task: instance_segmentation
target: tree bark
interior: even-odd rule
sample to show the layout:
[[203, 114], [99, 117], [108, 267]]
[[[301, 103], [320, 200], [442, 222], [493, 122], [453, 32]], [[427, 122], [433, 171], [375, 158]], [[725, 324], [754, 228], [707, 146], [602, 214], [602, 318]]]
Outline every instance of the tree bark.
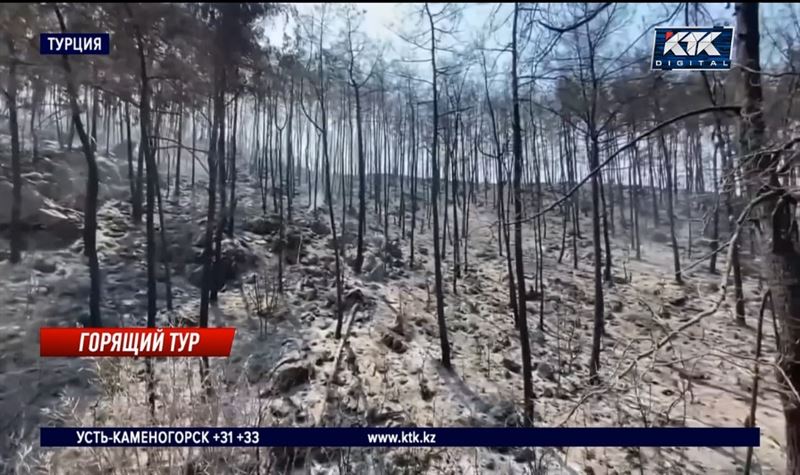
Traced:
[[514, 159], [514, 202], [515, 220], [514, 224], [515, 244], [515, 254], [518, 300], [519, 326], [523, 376], [525, 423], [529, 426], [533, 426], [534, 410], [534, 397], [532, 383], [530, 347], [526, 314], [522, 232], [522, 198], [521, 194], [522, 160], [521, 119], [520, 121], [517, 65], [518, 61], [517, 42], [519, 3], [515, 2], [513, 19], [512, 36], [512, 78], [513, 122], [512, 127]]
[[37, 75], [32, 79], [33, 87], [31, 103], [30, 131], [32, 139], [32, 147], [33, 163], [36, 164], [39, 159], [39, 147], [38, 128], [35, 123], [36, 118], [46, 93], [46, 86], [43, 80]]
[[[359, 86], [357, 82], [351, 77], [351, 84], [354, 90], [356, 113], [356, 121], [358, 164], [359, 183], [358, 188], [359, 204], [358, 215], [357, 252], [354, 267], [355, 273], [360, 273], [363, 264], [364, 254], [364, 235], [366, 224], [366, 184], [365, 161], [363, 140], [362, 115]], [[412, 239], [412, 251], [411, 255], [413, 256], [413, 236]]]
[[[670, 237], [673, 257], [674, 275], [676, 283], [681, 284], [683, 283], [681, 272], [679, 251], [676, 234], [675, 224], [674, 201], [674, 189], [672, 179], [671, 153], [666, 144], [666, 140], [663, 132], [659, 132], [659, 136], [665, 168], [669, 171], [666, 174], [667, 202], [667, 210], [670, 232]], [[656, 111], [659, 107], [658, 102], [656, 104]]]
[[10, 226], [10, 254], [9, 258], [11, 263], [18, 263], [21, 259], [22, 243], [21, 216], [21, 195], [22, 191], [21, 164], [19, 134], [17, 97], [18, 90], [17, 65], [13, 39], [10, 33], [6, 33], [5, 39], [11, 58], [9, 68], [6, 96], [9, 112], [9, 124], [11, 139], [12, 185], [11, 219]]
[[227, 211], [226, 204], [226, 168], [225, 135], [226, 130], [225, 123], [227, 108], [225, 104], [226, 82], [226, 72], [223, 68], [221, 75], [221, 84], [220, 89], [221, 99], [219, 99], [222, 110], [219, 117], [219, 131], [217, 139], [217, 156], [216, 164], [218, 168], [218, 185], [220, 207], [219, 214], [214, 235], [214, 248], [213, 281], [210, 291], [209, 298], [211, 302], [216, 302], [220, 288], [221, 280], [222, 240], [226, 224]]
[[[792, 395], [789, 387], [800, 388], [800, 325], [796, 324], [800, 316], [800, 259], [798, 231], [794, 210], [794, 199], [787, 196], [776, 170], [781, 158], [778, 153], [762, 153], [765, 130], [763, 112], [759, 49], [759, 8], [757, 3], [737, 3], [735, 8], [737, 21], [736, 32], [736, 47], [741, 100], [743, 105], [740, 120], [740, 156], [756, 155], [745, 168], [747, 190], [752, 198], [759, 197], [764, 201], [755, 209], [755, 216], [763, 233], [759, 243], [759, 252], [763, 257], [770, 291], [780, 326], [780, 354], [778, 365], [787, 378], [780, 378], [782, 403], [786, 427], [786, 474], [800, 474], [800, 403]], [[763, 196], [771, 193], [771, 197]]]
[[443, 281], [441, 265], [441, 260], [439, 218], [438, 208], [440, 175], [437, 157], [438, 153], [438, 128], [439, 124], [438, 109], [438, 90], [437, 86], [438, 74], [436, 63], [436, 39], [435, 35], [436, 29], [429, 5], [426, 2], [425, 7], [430, 26], [431, 40], [430, 52], [431, 56], [433, 99], [433, 123], [431, 157], [432, 185], [430, 202], [432, 207], [433, 219], [433, 238], [434, 254], [435, 288], [438, 322], [443, 368], [451, 369], [450, 349], [445, 318], [444, 308]]
[[225, 224], [226, 233], [230, 236], [233, 236], [234, 232], [236, 205], [237, 206], [236, 194], [237, 172], [237, 146], [238, 132], [239, 110], [239, 93], [237, 92], [234, 99], [233, 112], [233, 125], [231, 137], [230, 172], [230, 179], [231, 183], [230, 190], [230, 196], [227, 219], [224, 224]]
[[[89, 322], [91, 327], [102, 327], [100, 308], [101, 288], [99, 262], [96, 247], [98, 184], [98, 170], [93, 148], [91, 147], [90, 140], [84, 129], [80, 116], [80, 111], [77, 100], [78, 95], [71, 68], [67, 55], [62, 55], [62, 65], [65, 72], [67, 87], [74, 123], [81, 141], [83, 150], [87, 163], [87, 171], [86, 194], [84, 214], [84, 229], [83, 233], [84, 245], [84, 255], [88, 258], [90, 277], [90, 317]], [[63, 17], [58, 7], [53, 6], [63, 33], [67, 30]]]
[[178, 111], [178, 120], [177, 143], [174, 187], [173, 192], [173, 196], [176, 200], [180, 195], [181, 160], [182, 148], [184, 116], [183, 103], [180, 103]]

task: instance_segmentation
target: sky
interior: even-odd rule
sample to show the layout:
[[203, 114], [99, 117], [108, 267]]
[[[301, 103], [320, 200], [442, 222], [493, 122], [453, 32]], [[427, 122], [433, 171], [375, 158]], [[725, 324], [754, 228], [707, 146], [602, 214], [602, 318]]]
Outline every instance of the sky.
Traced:
[[[422, 4], [398, 3], [357, 3], [358, 7], [365, 11], [364, 31], [370, 38], [385, 40], [395, 43], [403, 44], [394, 31], [401, 31], [403, 27], [416, 22], [416, 18], [408, 13]], [[473, 34], [483, 27], [491, 10], [496, 7], [497, 3], [470, 3], [466, 8], [460, 29], [465, 36]], [[671, 9], [675, 8], [676, 4], [631, 4], [635, 11], [634, 16], [640, 20], [659, 15], [665, 10], [664, 5]], [[285, 22], [280, 21], [268, 31], [268, 36], [273, 44], [280, 44], [281, 37]], [[709, 3], [704, 5], [715, 15], [732, 18], [732, 7], [726, 16], [724, 8], [726, 4], [716, 3]], [[301, 13], [308, 13], [321, 3], [290, 3]], [[501, 4], [501, 12], [506, 15], [511, 14], [512, 3]], [[639, 20], [631, 26], [636, 27], [640, 26]]]
[[[414, 56], [423, 62], [408, 63], [415, 76], [430, 79], [429, 51], [411, 46], [400, 37], [399, 32], [407, 33], [415, 29], [426, 32], [428, 26], [414, 11], [419, 11], [421, 4], [393, 3], [363, 3], [357, 4], [366, 14], [361, 29], [372, 42], [388, 44], [383, 57], [388, 61], [402, 57]], [[676, 10], [679, 4], [625, 4], [620, 28], [610, 40], [606, 50], [615, 56], [633, 42], [639, 51], [647, 51], [648, 70], [654, 37], [652, 28], [656, 26], [680, 27], [685, 25], [683, 10], [679, 12], [672, 21], [658, 24]], [[458, 48], [469, 51], [478, 34], [485, 31], [492, 12], [497, 9], [496, 22], [509, 17], [513, 10], [513, 4], [483, 3], [479, 4], [466, 4], [458, 33], [453, 43]], [[792, 17], [788, 12], [787, 4], [767, 4], [761, 3], [762, 27], [762, 67], [768, 71], [778, 71], [786, 66], [769, 62], [771, 58], [778, 59], [770, 40], [770, 34], [780, 25], [790, 25]], [[702, 4], [714, 20], [710, 23], [696, 26], [735, 25], [733, 4], [717, 3]], [[285, 30], [291, 37], [294, 30], [293, 22], [276, 21], [266, 29], [271, 44], [280, 45]], [[510, 61], [509, 54], [492, 51], [486, 55], [500, 58], [496, 66], [496, 81], [507, 81], [507, 75], [503, 74], [508, 69]], [[494, 41], [487, 41], [487, 46], [507, 45], [511, 37], [510, 21], [494, 32]], [[330, 31], [327, 35], [332, 39], [343, 29], [343, 22], [335, 20], [335, 15], [330, 15], [329, 20]], [[293, 4], [300, 14], [310, 14], [319, 3], [306, 4]], [[564, 26], [575, 19], [573, 15], [564, 15], [563, 19], [555, 16], [552, 21]], [[374, 54], [381, 48], [371, 45], [367, 52]], [[471, 72], [480, 74], [480, 66], [474, 66]], [[553, 12], [565, 7], [552, 5]], [[800, 14], [800, 6], [794, 6], [794, 11]], [[535, 51], [532, 46], [525, 54]], [[793, 36], [800, 34], [799, 28]], [[431, 8], [441, 8], [438, 4]]]
[[[357, 3], [358, 8], [364, 9], [365, 14], [362, 29], [370, 39], [388, 42], [393, 50], [401, 50], [408, 47], [397, 33], [407, 33], [417, 26], [419, 17], [415, 14], [423, 4], [419, 3]], [[458, 38], [463, 41], [470, 37], [483, 28], [488, 14], [499, 4], [493, 3], [471, 3], [466, 5], [463, 17], [460, 23]], [[287, 26], [286, 22], [279, 20], [272, 27], [268, 28], [267, 35], [271, 44], [280, 44], [284, 29], [288, 28], [291, 34], [291, 25]], [[310, 13], [322, 3], [290, 3], [301, 14]], [[508, 14], [511, 10], [511, 4], [501, 4], [501, 10]], [[342, 23], [333, 21], [332, 27], [334, 31], [342, 27]], [[432, 11], [436, 11], [441, 5], [432, 5]], [[329, 21], [335, 19], [330, 14]], [[327, 5], [335, 5], [333, 2]]]
[[[426, 28], [414, 11], [418, 11], [423, 4], [397, 3], [358, 3], [358, 8], [364, 9], [365, 15], [361, 29], [369, 39], [387, 45], [383, 50], [385, 60], [420, 58], [429, 58], [428, 52], [410, 46], [398, 34]], [[642, 3], [626, 5], [625, 24], [612, 41], [623, 48], [638, 39], [638, 43], [650, 49], [653, 39], [651, 27], [679, 5], [675, 3], [663, 4]], [[486, 31], [486, 26], [492, 11], [498, 9], [497, 18], [505, 18], [511, 15], [513, 3], [467, 3], [457, 33], [453, 38], [452, 44], [456, 47], [463, 47], [473, 43], [479, 32]], [[788, 21], [786, 4], [761, 3], [762, 29]], [[704, 8], [715, 18], [714, 24], [735, 25], [733, 4], [719, 3], [703, 3]], [[291, 36], [294, 22], [279, 20], [267, 27], [267, 36], [271, 44], [281, 45], [284, 30]], [[487, 46], [493, 47], [509, 41], [511, 34], [510, 21], [495, 31], [494, 38], [487, 40]], [[762, 41], [762, 62], [767, 63], [776, 56], [769, 41]], [[309, 13], [323, 3], [292, 3], [300, 14]], [[336, 31], [343, 29], [343, 22], [336, 20], [335, 15], [330, 15], [330, 39], [337, 35]], [[673, 21], [657, 26], [683, 26], [685, 17], [681, 11]], [[422, 63], [407, 63], [412, 68], [427, 72], [429, 65]], [[506, 67], [509, 58], [501, 58], [500, 67]], [[432, 9], [441, 8], [439, 4], [432, 4]], [[553, 4], [554, 9], [563, 8]], [[570, 18], [564, 18], [565, 24]]]

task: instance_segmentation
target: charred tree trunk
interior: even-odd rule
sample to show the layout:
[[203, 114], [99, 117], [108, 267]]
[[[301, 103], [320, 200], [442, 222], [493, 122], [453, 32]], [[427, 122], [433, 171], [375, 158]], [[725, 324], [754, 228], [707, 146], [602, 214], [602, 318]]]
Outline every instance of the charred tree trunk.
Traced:
[[432, 184], [430, 201], [433, 215], [433, 238], [434, 254], [435, 288], [439, 333], [442, 358], [442, 364], [445, 369], [451, 369], [450, 349], [445, 318], [444, 307], [443, 282], [441, 263], [439, 216], [438, 208], [440, 172], [438, 162], [438, 128], [439, 124], [438, 109], [438, 90], [437, 86], [438, 74], [436, 63], [436, 39], [435, 35], [436, 29], [429, 5], [426, 2], [425, 7], [430, 26], [431, 40], [430, 52], [431, 56], [433, 99], [433, 121], [431, 157]]
[[[599, 382], [598, 372], [600, 365], [600, 353], [601, 337], [604, 331], [603, 327], [604, 319], [604, 310], [602, 276], [602, 261], [600, 203], [600, 192], [599, 173], [592, 175], [591, 189], [592, 197], [592, 219], [595, 298], [594, 307], [594, 319], [593, 340], [590, 361], [590, 377], [593, 382]], [[594, 170], [599, 166], [599, 144], [595, 134], [591, 139], [589, 169]]]
[[[213, 121], [211, 127], [207, 163], [209, 175], [208, 180], [208, 204], [203, 245], [203, 278], [201, 290], [201, 295], [199, 323], [199, 327], [208, 327], [209, 304], [211, 288], [214, 284], [213, 267], [213, 243], [215, 224], [217, 173], [218, 169], [217, 165], [218, 133], [224, 106], [224, 101], [222, 92], [218, 90], [215, 93]], [[215, 82], [219, 82], [221, 78], [217, 77]], [[221, 87], [217, 83], [217, 88]]]
[[180, 195], [181, 162], [183, 131], [184, 117], [183, 104], [181, 103], [178, 110], [178, 120], [177, 143], [174, 186], [173, 193], [173, 197], [177, 200]]
[[[667, 146], [665, 134], [662, 129], [658, 137], [661, 148], [666, 174], [667, 204], [667, 211], [670, 230], [670, 237], [673, 256], [674, 274], [675, 280], [677, 284], [683, 284], [680, 262], [680, 255], [677, 241], [675, 225], [674, 197], [675, 189], [673, 185], [673, 170], [671, 152]], [[661, 111], [658, 99], [658, 94], [654, 94], [655, 102], [654, 101], [656, 118], [660, 118]]]
[[763, 112], [759, 49], [759, 8], [757, 3], [736, 3], [737, 64], [743, 65], [739, 71], [741, 101], [743, 105], [740, 120], [740, 156], [756, 155], [745, 168], [747, 192], [763, 202], [755, 208], [755, 216], [763, 233], [759, 248], [764, 257], [770, 292], [781, 329], [779, 366], [786, 378], [779, 378], [784, 390], [781, 394], [786, 427], [786, 474], [800, 474], [800, 403], [793, 397], [790, 389], [800, 387], [800, 327], [796, 324], [800, 314], [800, 255], [794, 199], [789, 197], [777, 171], [781, 157], [777, 154], [763, 152], [765, 130]]
[[[230, 172], [230, 179], [231, 183], [230, 190], [230, 197], [228, 214], [224, 223], [226, 232], [229, 236], [233, 236], [234, 232], [236, 205], [237, 161], [238, 124], [239, 112], [239, 93], [237, 92], [234, 99], [233, 112], [233, 125], [231, 137]], [[223, 194], [225, 194], [225, 189], [223, 186]]]
[[[359, 183], [358, 188], [359, 206], [358, 213], [357, 252], [354, 267], [355, 273], [360, 273], [364, 257], [364, 234], [366, 226], [366, 168], [364, 152], [362, 120], [362, 113], [359, 88], [358, 83], [351, 79], [351, 84], [354, 90], [356, 113], [356, 121], [358, 164]], [[412, 233], [412, 240], [411, 263], [413, 267], [413, 230]]]
[[136, 192], [136, 186], [133, 162], [133, 148], [131, 136], [130, 108], [128, 101], [125, 104], [125, 119], [126, 135], [127, 137], [126, 142], [128, 173], [129, 184], [131, 196], [131, 205], [133, 208]]
[[197, 158], [194, 154], [196, 150], [196, 141], [197, 137], [196, 132], [196, 116], [194, 111], [192, 111], [192, 148], [191, 171], [191, 189], [193, 194], [195, 188], [196, 168], [195, 162]]
[[110, 147], [110, 135], [111, 129], [110, 125], [112, 121], [113, 108], [108, 97], [106, 97], [105, 105], [104, 110], [105, 120], [104, 129], [106, 137], [105, 138], [105, 151], [106, 157], [109, 153]]
[[[632, 151], [631, 164], [630, 194], [631, 216], [631, 221], [633, 224], [633, 239], [635, 244], [636, 259], [641, 261], [641, 245], [639, 221], [640, 211], [640, 200], [642, 196], [642, 192], [641, 169], [639, 159], [639, 151], [638, 144], [635, 144]], [[631, 129], [631, 139], [635, 136], [634, 132], [635, 128]]]
[[46, 93], [46, 86], [43, 80], [37, 75], [32, 80], [32, 88], [33, 86], [31, 102], [30, 130], [32, 141], [32, 157], [34, 165], [39, 161], [39, 147], [38, 128], [35, 122], [42, 102]]
[[[92, 86], [92, 104], [91, 127], [91, 143], [92, 151], [96, 153], [97, 147], [97, 121], [99, 110], [99, 90], [96, 86]], [[95, 84], [97, 81], [97, 72], [93, 69]]]
[[[65, 54], [62, 58], [62, 64], [65, 73], [67, 88], [74, 122], [81, 141], [83, 150], [87, 163], [87, 172], [86, 193], [84, 215], [84, 229], [83, 233], [84, 245], [84, 255], [88, 258], [90, 278], [90, 317], [89, 322], [91, 327], [101, 327], [100, 301], [101, 295], [100, 269], [96, 246], [96, 240], [97, 220], [96, 216], [98, 199], [98, 169], [93, 150], [80, 118], [80, 111], [77, 100], [78, 94], [68, 57]], [[58, 7], [53, 6], [62, 32], [67, 30], [63, 17]]]
[[64, 141], [61, 123], [61, 119], [60, 112], [61, 106], [57, 92], [58, 87], [53, 87], [52, 94], [51, 94], [54, 111], [53, 113], [57, 137], [59, 151], [64, 148]]
[[411, 222], [410, 245], [409, 268], [413, 269], [414, 265], [415, 248], [414, 243], [416, 227], [418, 202], [417, 197], [417, 183], [418, 149], [416, 139], [416, 131], [417, 127], [413, 96], [409, 99], [411, 110], [411, 199]]
[[[603, 232], [604, 246], [604, 251], [603, 253], [604, 261], [603, 280], [610, 285], [613, 284], [611, 271], [612, 259], [609, 232], [609, 222], [608, 218], [609, 210], [606, 201], [605, 186], [603, 180], [603, 173], [601, 172], [597, 174], [599, 183], [600, 201], [602, 208], [602, 212], [601, 216]], [[613, 216], [613, 211], [611, 213]]]
[[658, 205], [657, 188], [655, 178], [655, 171], [652, 147], [652, 142], [649, 138], [647, 142], [647, 147], [649, 170], [649, 184], [651, 191], [651, 201], [653, 213], [654, 225], [657, 228], [660, 224], [658, 209]]
[[17, 62], [14, 43], [11, 33], [6, 33], [5, 39], [11, 58], [9, 68], [7, 87], [5, 94], [9, 111], [9, 124], [11, 139], [12, 190], [10, 233], [10, 263], [17, 263], [21, 260], [22, 244], [21, 215], [22, 187], [19, 133], [17, 96], [18, 92]]
[[[499, 255], [503, 257], [503, 249], [505, 245], [506, 264], [509, 289], [509, 305], [513, 313], [515, 325], [518, 329], [520, 321], [517, 292], [511, 258], [509, 229], [506, 223], [506, 214], [504, 210], [504, 204], [503, 151], [501, 147], [496, 117], [488, 85], [488, 73], [486, 69], [484, 60], [484, 91], [486, 98], [495, 150], [495, 155], [497, 182], [495, 189], [496, 197], [495, 201], [498, 215], [498, 239]], [[487, 182], [485, 189], [489, 187]]]
[[220, 207], [219, 214], [214, 235], [214, 256], [213, 275], [214, 281], [210, 291], [210, 302], [216, 302], [221, 285], [222, 245], [223, 235], [227, 221], [226, 194], [226, 165], [225, 138], [226, 109], [225, 102], [226, 80], [226, 72], [223, 70], [221, 91], [222, 97], [222, 109], [220, 116], [217, 152], [218, 184]]
[[717, 274], [717, 251], [719, 247], [719, 210], [720, 202], [719, 197], [720, 193], [718, 175], [718, 163], [717, 158], [721, 148], [721, 130], [715, 126], [714, 141], [714, 148], [712, 156], [712, 176], [714, 187], [714, 193], [716, 201], [714, 206], [712, 218], [712, 225], [710, 247], [712, 253], [709, 262], [709, 272], [713, 274]]
[[513, 121], [512, 126], [514, 161], [514, 202], [515, 220], [514, 224], [515, 244], [515, 256], [517, 277], [519, 326], [523, 375], [525, 424], [532, 427], [534, 414], [534, 396], [532, 384], [532, 376], [530, 348], [526, 314], [525, 291], [522, 232], [522, 202], [521, 189], [522, 167], [522, 147], [517, 68], [518, 59], [517, 48], [517, 28], [519, 12], [519, 3], [515, 3], [514, 9], [512, 33], [512, 83]]
[[[294, 96], [295, 98], [294, 83], [294, 75], [290, 79], [290, 91], [288, 108], [287, 129], [287, 133], [286, 148], [287, 146], [286, 159], [287, 215], [287, 222], [292, 223], [293, 202], [294, 188], [294, 153], [292, 144], [293, 136]], [[233, 234], [233, 214], [231, 217], [230, 233]], [[232, 192], [232, 200], [235, 200], [235, 180]]]
[[[144, 154], [145, 146], [144, 144], [145, 136], [141, 136], [138, 148], [137, 161], [137, 168], [135, 182], [135, 191], [132, 206], [132, 219], [135, 224], [140, 224], [142, 219], [143, 211], [142, 205], [143, 203], [143, 191], [144, 169]], [[140, 125], [142, 113], [140, 109], [139, 116]]]
[[[458, 176], [457, 157], [459, 152], [458, 145], [460, 116], [456, 116], [454, 123], [455, 127], [453, 145], [453, 157], [451, 161], [452, 169], [451, 173], [452, 179], [453, 220], [453, 232], [452, 236], [453, 246], [454, 273], [453, 274], [453, 288], [454, 294], [457, 293], [457, 281], [461, 278], [460, 255], [459, 245], [458, 200]], [[456, 104], [457, 110], [460, 104]]]
[[155, 193], [157, 200], [159, 223], [159, 229], [161, 248], [161, 259], [164, 270], [165, 294], [167, 309], [171, 312], [173, 309], [172, 287], [171, 276], [171, 254], [166, 235], [166, 223], [164, 217], [163, 201], [162, 196], [160, 181], [158, 174], [158, 170], [156, 170], [155, 183]]

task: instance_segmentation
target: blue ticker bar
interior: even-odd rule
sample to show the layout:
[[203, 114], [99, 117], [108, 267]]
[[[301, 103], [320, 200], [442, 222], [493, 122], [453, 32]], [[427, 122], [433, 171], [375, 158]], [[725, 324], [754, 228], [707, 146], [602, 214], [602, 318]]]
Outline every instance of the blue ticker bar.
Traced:
[[716, 428], [440, 428], [418, 427], [396, 428], [370, 427], [352, 428], [294, 428], [238, 427], [222, 428], [200, 427], [178, 428], [152, 427], [139, 428], [127, 427], [106, 428], [42, 427], [40, 434], [41, 447], [235, 447], [252, 446], [275, 447], [385, 447], [404, 446], [423, 447], [427, 446], [448, 447], [740, 447], [759, 446], [761, 429], [736, 427]]

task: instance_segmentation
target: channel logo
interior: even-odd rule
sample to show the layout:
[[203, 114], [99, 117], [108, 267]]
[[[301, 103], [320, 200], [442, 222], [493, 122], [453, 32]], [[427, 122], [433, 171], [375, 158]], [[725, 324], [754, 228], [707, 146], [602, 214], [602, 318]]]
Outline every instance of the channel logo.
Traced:
[[733, 36], [733, 27], [665, 27], [667, 28], [655, 28], [652, 60], [651, 65], [651, 70], [682, 70], [686, 71], [699, 70], [729, 70], [731, 66], [731, 59]]

